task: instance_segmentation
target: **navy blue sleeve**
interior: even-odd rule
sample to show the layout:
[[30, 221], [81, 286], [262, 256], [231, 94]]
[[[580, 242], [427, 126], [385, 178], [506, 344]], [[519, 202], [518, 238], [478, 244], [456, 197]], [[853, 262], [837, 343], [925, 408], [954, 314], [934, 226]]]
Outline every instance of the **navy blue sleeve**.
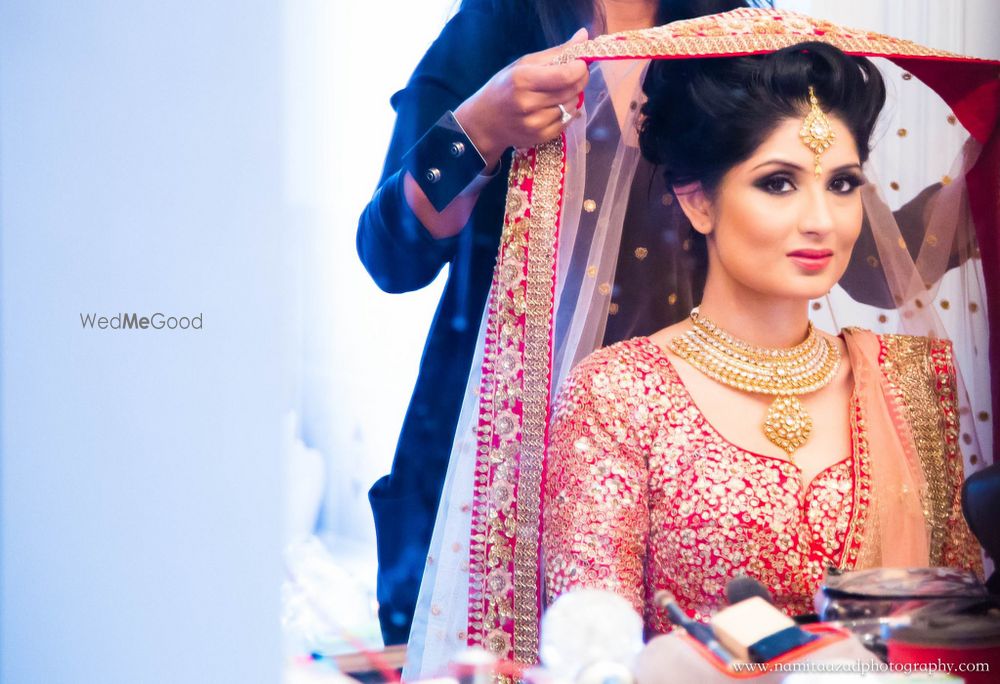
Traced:
[[418, 289], [430, 283], [454, 255], [458, 244], [458, 236], [437, 240], [427, 231], [406, 202], [403, 191], [402, 157], [447, 110], [453, 110], [517, 55], [511, 54], [509, 38], [499, 35], [491, 4], [483, 1], [467, 1], [448, 23], [423, 57], [404, 89], [393, 95], [391, 102], [397, 117], [379, 186], [360, 216], [357, 235], [357, 248], [361, 261], [378, 286], [388, 292], [404, 292]]
[[360, 217], [357, 238], [358, 253], [364, 266], [380, 289], [392, 293], [401, 293], [418, 289], [430, 283], [446, 262], [450, 261], [457, 243], [457, 236], [441, 239], [434, 238], [421, 223], [407, 203], [403, 193], [404, 170], [397, 170], [380, 186]]

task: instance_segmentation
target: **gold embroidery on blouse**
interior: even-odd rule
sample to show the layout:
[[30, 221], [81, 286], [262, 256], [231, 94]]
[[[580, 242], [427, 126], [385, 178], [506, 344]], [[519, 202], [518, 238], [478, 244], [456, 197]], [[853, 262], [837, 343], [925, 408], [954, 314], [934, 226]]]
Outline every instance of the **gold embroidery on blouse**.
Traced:
[[545, 489], [545, 589], [549, 599], [578, 585], [617, 591], [644, 612], [648, 631], [669, 631], [669, 625], [651, 608], [653, 592], [668, 588], [691, 615], [706, 617], [719, 608], [719, 597], [728, 579], [745, 572], [774, 589], [778, 606], [790, 613], [811, 612], [812, 597], [828, 565], [851, 566], [861, 542], [868, 507], [870, 484], [866, 437], [858, 399], [852, 396], [853, 450], [850, 457], [826, 468], [803, 490], [799, 469], [785, 460], [752, 454], [724, 440], [700, 414], [666, 357], [649, 341], [639, 337], [595, 352], [570, 375], [554, 410]]

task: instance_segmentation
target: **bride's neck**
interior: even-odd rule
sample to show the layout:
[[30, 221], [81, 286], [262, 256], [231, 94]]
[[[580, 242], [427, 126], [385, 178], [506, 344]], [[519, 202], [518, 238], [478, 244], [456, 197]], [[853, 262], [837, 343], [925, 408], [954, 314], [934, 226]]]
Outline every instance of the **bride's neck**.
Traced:
[[656, 24], [659, 2], [648, 0], [603, 0], [600, 4], [603, 8], [604, 24], [600, 33], [615, 33], [621, 31], [642, 29], [651, 27]]
[[789, 348], [802, 342], [807, 335], [809, 319], [807, 300], [767, 297], [757, 293], [721, 292], [707, 284], [699, 309], [699, 313], [733, 336], [755, 346], [770, 348]]

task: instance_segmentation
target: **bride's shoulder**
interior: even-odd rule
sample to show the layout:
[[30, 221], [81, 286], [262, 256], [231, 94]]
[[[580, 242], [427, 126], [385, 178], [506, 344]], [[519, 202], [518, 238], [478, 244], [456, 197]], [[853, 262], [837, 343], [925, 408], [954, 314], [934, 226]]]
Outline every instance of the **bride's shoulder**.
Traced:
[[560, 394], [564, 395], [574, 393], [601, 394], [611, 398], [626, 394], [637, 384], [643, 384], [647, 375], [655, 371], [662, 356], [661, 350], [647, 337], [635, 337], [597, 349], [581, 360], [570, 372], [562, 386]]
[[618, 373], [642, 371], [656, 351], [656, 346], [649, 337], [634, 337], [598, 349], [591, 353], [578, 363], [574, 369], [572, 375], [577, 376], [589, 376], [598, 373], [614, 372]]
[[658, 373], [662, 357], [661, 353], [648, 337], [636, 337], [601, 348], [588, 355], [575, 366], [562, 383], [557, 394], [553, 409], [552, 420], [557, 424], [583, 412], [600, 416], [600, 421], [622, 424], [631, 423], [631, 417], [648, 396], [651, 373]]

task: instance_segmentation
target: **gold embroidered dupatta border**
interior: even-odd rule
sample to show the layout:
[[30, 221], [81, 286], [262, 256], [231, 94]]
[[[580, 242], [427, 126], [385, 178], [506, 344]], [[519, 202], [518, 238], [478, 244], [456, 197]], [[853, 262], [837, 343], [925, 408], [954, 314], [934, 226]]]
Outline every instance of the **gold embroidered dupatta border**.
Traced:
[[551, 378], [550, 365], [557, 225], [561, 206], [565, 158], [562, 138], [516, 155], [509, 178], [503, 233], [488, 306], [488, 318], [481, 385], [470, 548], [469, 645], [482, 645], [502, 659], [530, 663], [537, 661], [540, 603], [538, 564], [540, 535], [541, 491]]
[[[978, 544], [969, 538], [969, 533], [963, 522], [958, 530], [949, 529], [949, 520], [956, 516], [954, 496], [956, 485], [964, 479], [959, 448], [959, 414], [951, 344], [947, 341], [901, 335], [883, 335], [882, 340], [882, 354], [879, 362], [910, 427], [927, 485], [925, 513], [930, 534], [929, 544], [930, 566], [948, 565], [955, 559], [944, 557], [947, 543], [959, 550], [964, 566], [979, 567]], [[976, 553], [963, 553], [971, 549]]]
[[[541, 589], [539, 550], [542, 517], [541, 496], [551, 385], [552, 345], [557, 246], [566, 158], [565, 135], [533, 149], [517, 151], [508, 181], [508, 195], [503, 231], [487, 312], [487, 332], [480, 389], [470, 548], [468, 644], [483, 646], [501, 659], [526, 664], [537, 663]], [[555, 61], [732, 56], [769, 52], [804, 41], [828, 42], [851, 54], [891, 58], [915, 72], [920, 60], [943, 60], [978, 69], [977, 78], [982, 81], [984, 68], [996, 79], [997, 63], [965, 57], [872, 32], [856, 30], [790, 12], [762, 9], [745, 9], [644, 30], [606, 36], [572, 47]], [[974, 135], [989, 137], [995, 124], [995, 111], [971, 120], [959, 116]]]

